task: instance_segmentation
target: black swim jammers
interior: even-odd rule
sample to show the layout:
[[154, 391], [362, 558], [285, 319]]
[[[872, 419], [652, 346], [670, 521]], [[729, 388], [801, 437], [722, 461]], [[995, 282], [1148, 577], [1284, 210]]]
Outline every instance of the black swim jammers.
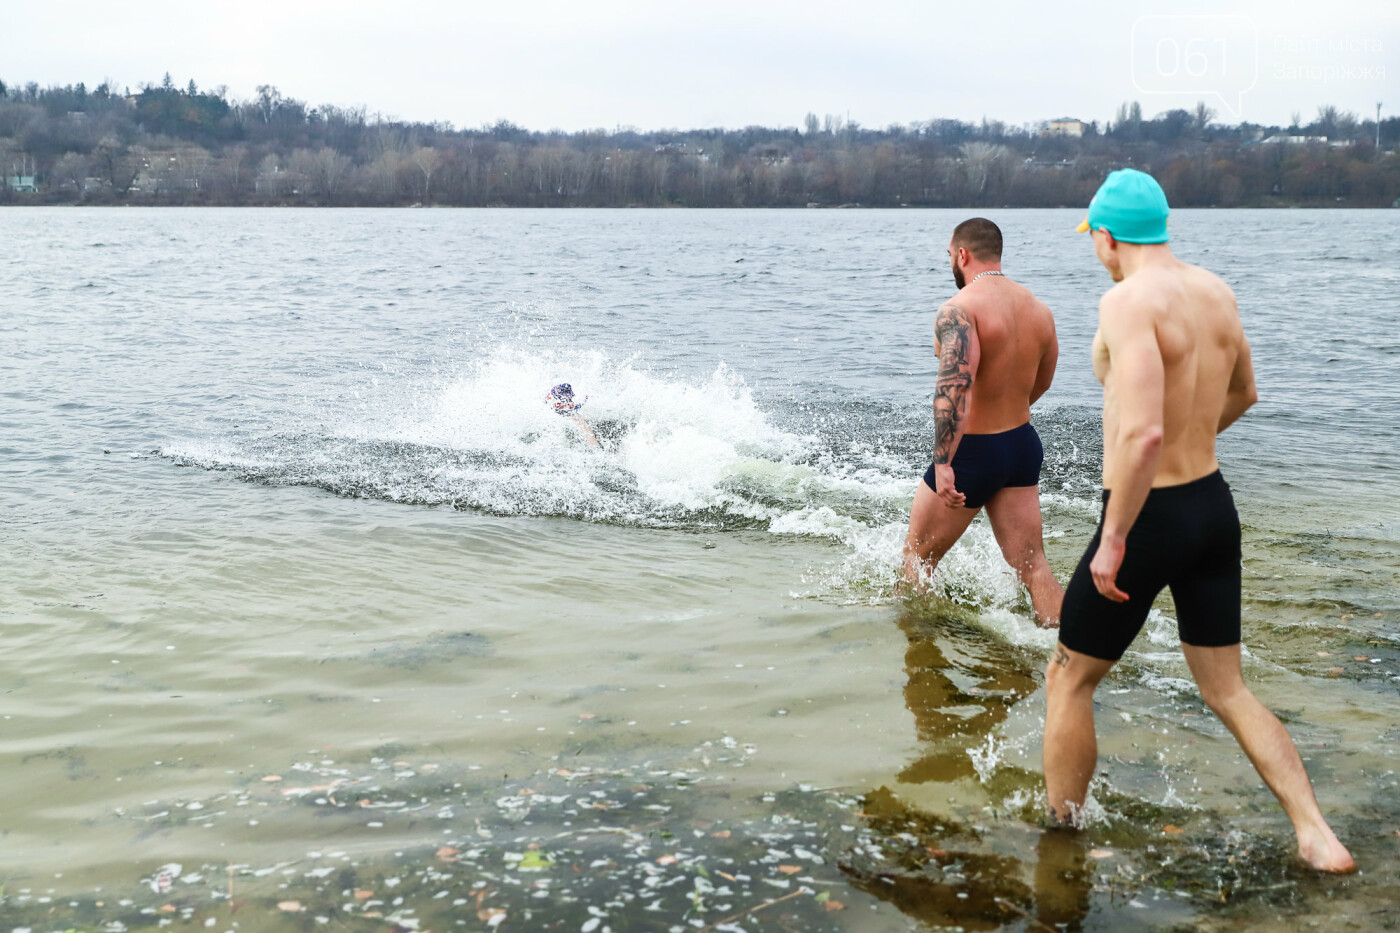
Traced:
[[[1170, 588], [1175, 604], [1181, 642], [1192, 646], [1217, 647], [1240, 643], [1241, 539], [1239, 520], [1229, 486], [1219, 471], [1186, 484], [1152, 489], [1126, 540], [1124, 559], [1115, 582], [1130, 597], [1124, 604], [1110, 600], [1097, 591], [1089, 567], [1101, 541], [1102, 521], [1066, 589], [1061, 615], [1059, 641], [1071, 650], [1104, 660], [1118, 661], [1142, 628], [1155, 599], [1164, 587]], [[1105, 511], [1110, 494], [1103, 492]]]
[[[965, 495], [965, 508], [976, 509], [981, 507], [1004, 487], [1037, 486], [1044, 455], [1041, 440], [1031, 424], [1027, 423], [1011, 430], [994, 434], [964, 434], [951, 461], [958, 491]], [[924, 476], [924, 481], [931, 490], [937, 491], [935, 468], [931, 463]]]

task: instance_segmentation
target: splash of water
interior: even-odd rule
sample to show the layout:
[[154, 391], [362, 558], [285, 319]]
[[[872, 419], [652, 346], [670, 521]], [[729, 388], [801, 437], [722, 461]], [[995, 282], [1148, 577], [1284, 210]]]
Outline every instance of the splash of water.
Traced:
[[[254, 483], [315, 486], [338, 494], [473, 509], [504, 515], [559, 516], [616, 524], [698, 530], [762, 529], [774, 535], [822, 538], [840, 547], [841, 558], [817, 572], [819, 589], [887, 601], [900, 574], [908, 510], [922, 465], [922, 420], [903, 424], [898, 413], [862, 409], [857, 399], [814, 405], [809, 398], [761, 403], [742, 375], [723, 363], [702, 378], [655, 371], [636, 356], [616, 360], [605, 353], [517, 335], [437, 371], [415, 373], [410, 365], [382, 366], [255, 428], [225, 430], [172, 442], [161, 452], [179, 463], [232, 472]], [[969, 607], [992, 611], [991, 624], [1018, 644], [1053, 644], [1024, 621], [1019, 588], [984, 521], [979, 520], [942, 562], [930, 584], [932, 590]], [[544, 396], [558, 382], [569, 382], [586, 402], [581, 412], [601, 441], [601, 449], [589, 448], [577, 423], [552, 411]]]

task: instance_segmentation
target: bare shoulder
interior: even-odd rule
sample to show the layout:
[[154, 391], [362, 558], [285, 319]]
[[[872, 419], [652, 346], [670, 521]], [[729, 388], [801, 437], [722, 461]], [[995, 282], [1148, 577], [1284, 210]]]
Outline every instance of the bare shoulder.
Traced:
[[935, 317], [935, 333], [940, 336], [951, 330], [958, 330], [965, 331], [975, 326], [975, 316], [974, 303], [964, 300], [957, 295], [940, 305]]
[[1048, 311], [1048, 307], [1034, 292], [1029, 286], [1017, 280], [1008, 277], [1005, 281], [1012, 289], [1013, 301], [1036, 309]]
[[1036, 314], [1042, 317], [1053, 329], [1054, 323], [1054, 316], [1051, 308], [1042, 300], [1026, 287], [1025, 292], [1030, 307], [1034, 309]]
[[958, 320], [969, 324], [975, 320], [978, 301], [975, 296], [968, 293], [965, 288], [943, 303], [938, 309], [935, 319], [937, 327], [946, 321]]
[[1104, 293], [1100, 301], [1100, 319], [1108, 317], [1134, 317], [1154, 312], [1161, 303], [1160, 292], [1144, 275], [1140, 274], [1117, 283]]
[[1112, 344], [1127, 340], [1135, 340], [1137, 336], [1155, 332], [1159, 321], [1164, 317], [1168, 306], [1159, 289], [1155, 287], [1140, 273], [1117, 284], [1106, 292], [1100, 301], [1099, 320], [1099, 329], [1105, 340]]
[[1022, 320], [1033, 322], [1033, 330], [1043, 341], [1048, 342], [1055, 339], [1056, 325], [1052, 309], [1030, 289], [1017, 281], [1015, 284], [1021, 293], [1013, 305], [1015, 314]]
[[1227, 344], [1235, 344], [1244, 340], [1243, 328], [1234, 291], [1223, 279], [1214, 273], [1198, 266], [1188, 265], [1187, 270], [1190, 277], [1190, 291], [1201, 309], [1201, 317], [1197, 317], [1202, 324], [1211, 328], [1217, 335], [1217, 339]]
[[1228, 302], [1233, 305], [1236, 301], [1233, 289], [1218, 275], [1202, 267], [1190, 264], [1183, 263], [1195, 286], [1206, 292], [1211, 298]]

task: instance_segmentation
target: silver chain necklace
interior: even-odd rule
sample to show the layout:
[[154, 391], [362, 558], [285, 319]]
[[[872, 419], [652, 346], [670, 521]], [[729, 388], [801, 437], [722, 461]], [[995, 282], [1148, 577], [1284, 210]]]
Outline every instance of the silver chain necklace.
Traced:
[[984, 276], [1005, 276], [1005, 273], [999, 270], [987, 270], [977, 274], [970, 280], [969, 285]]

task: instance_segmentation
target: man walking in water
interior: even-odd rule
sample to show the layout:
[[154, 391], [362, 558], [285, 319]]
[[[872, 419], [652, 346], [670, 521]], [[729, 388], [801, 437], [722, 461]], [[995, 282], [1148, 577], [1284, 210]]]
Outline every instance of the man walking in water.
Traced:
[[1030, 421], [1030, 406], [1049, 388], [1056, 368], [1058, 346], [1052, 312], [1027, 289], [1001, 272], [1002, 233], [992, 221], [974, 217], [955, 227], [948, 249], [958, 293], [939, 310], [935, 320], [936, 351], [940, 362], [935, 395], [935, 448], [933, 461], [916, 490], [904, 552], [904, 579], [914, 585], [932, 571], [984, 506], [1003, 555], [1029, 591], [1038, 621], [1046, 627], [1057, 624], [1063, 592], [1044, 557], [1038, 484], [1044, 449]]
[[1138, 634], [1159, 591], [1169, 586], [1175, 603], [1183, 652], [1204, 700], [1231, 731], [1293, 822], [1301, 857], [1317, 870], [1350, 871], [1355, 863], [1322, 817], [1300, 756], [1283, 726], [1244, 686], [1240, 657], [1241, 531], [1233, 500], [1215, 457], [1215, 439], [1257, 400], [1250, 354], [1232, 290], [1214, 274], [1176, 259], [1168, 246], [1166, 197], [1152, 176], [1128, 168], [1111, 173], [1092, 200], [1080, 232], [1091, 231], [1096, 256], [1117, 284], [1102, 297], [1093, 352], [1094, 372], [1104, 387], [1103, 518], [1065, 593], [1058, 647], [1047, 669], [1044, 765], [1050, 811], [1061, 820], [1071, 820], [1083, 805], [1098, 756], [1093, 713], [1093, 691]]

